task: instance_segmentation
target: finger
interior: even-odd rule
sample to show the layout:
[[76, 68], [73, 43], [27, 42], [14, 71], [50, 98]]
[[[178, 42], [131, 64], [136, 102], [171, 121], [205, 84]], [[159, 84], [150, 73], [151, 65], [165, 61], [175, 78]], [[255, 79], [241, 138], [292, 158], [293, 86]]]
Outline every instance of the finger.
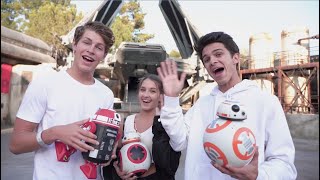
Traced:
[[227, 169], [222, 166], [221, 166], [214, 162], [211, 162], [212, 165], [221, 172], [225, 174], [229, 174], [230, 176], [231, 172], [229, 171], [227, 170], [229, 169]]
[[90, 120], [90, 118], [86, 118], [88, 119], [81, 120], [74, 123], [75, 124], [79, 126], [83, 125], [85, 123]]
[[123, 179], [129, 179], [130, 180], [134, 178], [134, 174], [132, 173], [128, 173], [130, 174], [127, 174], [123, 176], [122, 175]]
[[167, 64], [168, 60], [165, 61], [160, 63], [161, 67], [161, 69], [163, 77], [166, 77], [168, 75], [168, 71]]
[[87, 131], [84, 135], [82, 134], [81, 133], [78, 137], [81, 141], [92, 144], [97, 145], [99, 145], [99, 143], [96, 139], [96, 135], [92, 134], [92, 133]]
[[114, 147], [112, 152], [112, 156], [115, 156], [116, 159], [116, 151], [118, 146], [118, 142], [120, 141], [116, 141], [116, 144], [115, 142]]
[[93, 151], [95, 149], [91, 146], [86, 144], [87, 143], [81, 142], [80, 142], [78, 146], [81, 148], [85, 150], [85, 151], [80, 150], [83, 152]]
[[165, 61], [167, 72], [168, 76], [169, 75], [173, 74], [173, 66], [172, 62], [174, 62], [172, 60], [169, 60]]
[[254, 155], [252, 161], [251, 160], [250, 164], [257, 164], [258, 163], [258, 159], [259, 155], [258, 146], [256, 146]]
[[177, 63], [173, 60], [171, 60], [171, 70], [172, 74], [177, 74], [178, 70], [177, 69]]
[[118, 161], [114, 161], [113, 164], [114, 167], [117, 173], [120, 172], [120, 169], [118, 165]]
[[120, 179], [125, 179], [123, 178], [121, 177], [125, 175], [125, 174], [126, 173], [121, 171], [119, 166], [118, 165], [118, 161], [114, 161], [113, 165], [115, 169], [118, 176], [122, 178]]
[[134, 175], [127, 180], [134, 180], [138, 178]]
[[121, 176], [125, 175], [125, 172], [122, 172], [118, 164], [118, 161], [114, 161], [113, 164], [114, 167], [118, 175]]
[[163, 80], [164, 79], [164, 75], [163, 75], [161, 67], [158, 67], [157, 70], [157, 72], [161, 80]]
[[255, 151], [255, 155], [258, 156], [259, 156], [259, 148], [260, 147], [256, 146]]
[[228, 171], [232, 173], [233, 174], [237, 172], [237, 170], [241, 169], [236, 167], [231, 167], [230, 165], [226, 165], [224, 168]]
[[112, 159], [116, 159], [118, 157], [116, 155], [112, 155], [111, 158]]
[[82, 129], [79, 131], [81, 136], [83, 136], [93, 139], [97, 139], [97, 136], [93, 133], [91, 131], [80, 128]]
[[88, 150], [84, 148], [83, 147], [78, 145], [79, 144], [73, 143], [68, 146], [71, 146], [78, 150], [82, 152], [88, 152]]
[[187, 74], [184, 72], [182, 72], [180, 76], [180, 82], [183, 83], [185, 82], [186, 76]]
[[75, 146], [79, 147], [79, 150], [83, 152], [87, 152], [88, 150], [91, 151], [95, 149], [91, 146], [85, 143], [84, 141], [77, 138], [76, 137], [73, 141], [73, 145], [71, 146], [74, 146], [76, 148]]

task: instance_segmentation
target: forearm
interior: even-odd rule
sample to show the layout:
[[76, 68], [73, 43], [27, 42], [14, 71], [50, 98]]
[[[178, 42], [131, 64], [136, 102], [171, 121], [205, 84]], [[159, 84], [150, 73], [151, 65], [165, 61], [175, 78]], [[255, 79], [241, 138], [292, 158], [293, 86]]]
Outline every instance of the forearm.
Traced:
[[175, 151], [179, 151], [183, 150], [186, 146], [187, 142], [187, 131], [188, 131], [187, 127], [184, 122], [184, 118], [181, 107], [179, 105], [179, 100], [171, 97], [165, 97], [165, 104], [161, 111], [161, 115], [160, 119], [164, 129], [165, 129], [167, 133], [170, 138], [170, 142], [169, 140], [171, 146]]
[[18, 154], [30, 152], [34, 151], [40, 148], [40, 145], [37, 143], [36, 138], [36, 132], [15, 132], [12, 134], [10, 146], [10, 151], [15, 154]]
[[[15, 154], [18, 154], [30, 152], [34, 151], [42, 147], [38, 144], [36, 137], [37, 133], [38, 132], [22, 131], [14, 130], [13, 134], [12, 135], [10, 146], [10, 151]], [[50, 129], [49, 129], [42, 131], [41, 137], [45, 144], [52, 144], [54, 141], [55, 140], [52, 128]]]

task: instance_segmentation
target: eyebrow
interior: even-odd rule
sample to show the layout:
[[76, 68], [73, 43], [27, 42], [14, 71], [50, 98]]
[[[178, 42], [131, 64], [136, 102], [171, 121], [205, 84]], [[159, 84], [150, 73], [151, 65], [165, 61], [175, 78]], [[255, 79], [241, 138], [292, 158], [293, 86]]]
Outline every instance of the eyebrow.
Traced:
[[[92, 39], [88, 37], [84, 37], [85, 40], [90, 40], [92, 43]], [[100, 46], [101, 45], [105, 47], [106, 45], [103, 43], [98, 43], [96, 44]]]
[[[148, 89], [147, 87], [141, 86], [140, 89], [144, 88], [142, 89]], [[151, 90], [157, 90], [159, 88], [149, 88]]]
[[[217, 51], [221, 51], [219, 50], [223, 51], [223, 49], [219, 48], [220, 49], [215, 49], [210, 52], [211, 54]], [[206, 54], [205, 53], [202, 57], [202, 60], [205, 56], [206, 58]]]

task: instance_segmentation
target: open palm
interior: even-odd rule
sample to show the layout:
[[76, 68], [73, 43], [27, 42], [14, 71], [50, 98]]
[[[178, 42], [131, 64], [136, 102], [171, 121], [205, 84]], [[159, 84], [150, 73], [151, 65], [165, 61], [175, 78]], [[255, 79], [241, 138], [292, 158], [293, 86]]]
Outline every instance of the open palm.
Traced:
[[166, 59], [168, 60], [163, 61], [157, 69], [158, 74], [162, 81], [164, 90], [164, 94], [167, 96], [174, 97], [180, 96], [179, 95], [181, 91], [184, 86], [184, 82], [187, 74], [183, 73], [181, 75], [179, 80], [177, 69], [177, 65], [176, 62], [170, 59]]

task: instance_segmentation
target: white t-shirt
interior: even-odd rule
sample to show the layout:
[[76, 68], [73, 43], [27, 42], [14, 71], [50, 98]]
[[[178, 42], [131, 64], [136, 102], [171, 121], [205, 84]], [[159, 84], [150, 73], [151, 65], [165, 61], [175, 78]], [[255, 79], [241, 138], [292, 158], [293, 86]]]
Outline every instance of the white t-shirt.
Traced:
[[[153, 136], [152, 130], [152, 126], [145, 131], [141, 133], [138, 134], [140, 134], [140, 138], [141, 142], [142, 143], [146, 145], [150, 153], [150, 154], [152, 158], [152, 141], [154, 134]], [[136, 132], [135, 128], [134, 127], [134, 121], [136, 114], [131, 115], [127, 116], [124, 127], [124, 135], [130, 132]], [[153, 163], [153, 160], [152, 161]]]
[[[95, 83], [91, 85], [84, 85], [74, 79], [65, 71], [61, 71], [59, 72], [51, 73], [41, 77], [35, 78], [29, 85], [21, 104], [16, 117], [35, 123], [39, 123], [38, 132], [58, 125], [65, 125], [92, 117], [99, 108], [113, 108], [114, 95], [110, 89], [97, 80], [95, 78]], [[57, 160], [55, 146], [53, 142], [49, 147], [39, 149], [35, 152], [33, 180], [57, 179], [64, 180], [76, 180], [87, 179], [79, 167], [85, 163], [80, 151], [78, 151], [71, 155], [69, 162], [61, 162]], [[96, 179], [101, 179], [100, 175], [100, 167], [97, 168], [98, 178]]]

